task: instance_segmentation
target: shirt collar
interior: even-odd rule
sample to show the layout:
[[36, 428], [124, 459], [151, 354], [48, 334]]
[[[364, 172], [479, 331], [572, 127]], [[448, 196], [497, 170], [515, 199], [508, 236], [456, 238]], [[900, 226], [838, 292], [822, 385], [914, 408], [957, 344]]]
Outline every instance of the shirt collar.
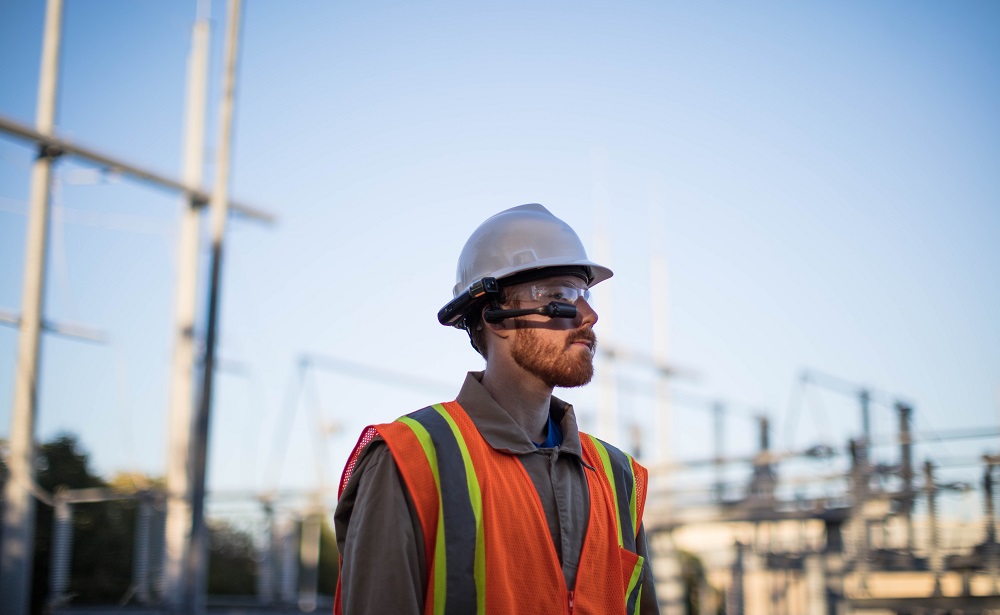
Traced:
[[[521, 428], [493, 398], [481, 383], [483, 372], [469, 372], [456, 400], [469, 416], [483, 437], [492, 448], [516, 454], [534, 453], [538, 450]], [[582, 458], [582, 452], [576, 418], [572, 405], [552, 396], [550, 404], [550, 414], [559, 424], [563, 434], [563, 443], [558, 447], [561, 453], [570, 453]]]

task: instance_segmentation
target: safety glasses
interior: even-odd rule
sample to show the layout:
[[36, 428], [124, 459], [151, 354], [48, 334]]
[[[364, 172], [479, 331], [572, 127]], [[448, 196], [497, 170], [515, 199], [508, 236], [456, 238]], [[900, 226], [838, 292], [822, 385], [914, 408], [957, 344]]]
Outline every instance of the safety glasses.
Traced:
[[531, 301], [547, 303], [552, 302], [567, 303], [572, 304], [581, 298], [589, 302], [590, 298], [590, 293], [589, 289], [583, 288], [583, 289], [570, 285], [561, 284], [557, 285], [547, 284], [536, 284], [529, 287], [528, 292], [528, 297]]

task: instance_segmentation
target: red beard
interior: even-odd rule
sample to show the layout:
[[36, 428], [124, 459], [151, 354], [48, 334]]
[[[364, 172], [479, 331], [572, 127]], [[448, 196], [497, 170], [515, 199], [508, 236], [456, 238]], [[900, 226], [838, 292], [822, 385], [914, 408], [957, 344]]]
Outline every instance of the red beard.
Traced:
[[[570, 333], [565, 342], [561, 344], [556, 340], [545, 340], [535, 328], [518, 328], [514, 332], [515, 337], [512, 349], [512, 357], [516, 364], [543, 381], [547, 386], [572, 388], [582, 386], [590, 382], [594, 374], [593, 359], [596, 348], [596, 337], [591, 329], [581, 329]], [[571, 346], [578, 341], [588, 342], [592, 349], [590, 353], [579, 351]]]

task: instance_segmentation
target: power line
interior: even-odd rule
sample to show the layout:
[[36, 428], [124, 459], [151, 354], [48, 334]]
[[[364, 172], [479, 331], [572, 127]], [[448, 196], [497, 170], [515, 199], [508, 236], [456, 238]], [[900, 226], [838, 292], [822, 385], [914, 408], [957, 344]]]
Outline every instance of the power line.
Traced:
[[365, 364], [329, 355], [313, 354], [302, 354], [300, 360], [305, 365], [340, 373], [383, 384], [390, 382], [394, 386], [420, 390], [439, 395], [454, 390], [453, 384], [413, 375], [413, 374]]

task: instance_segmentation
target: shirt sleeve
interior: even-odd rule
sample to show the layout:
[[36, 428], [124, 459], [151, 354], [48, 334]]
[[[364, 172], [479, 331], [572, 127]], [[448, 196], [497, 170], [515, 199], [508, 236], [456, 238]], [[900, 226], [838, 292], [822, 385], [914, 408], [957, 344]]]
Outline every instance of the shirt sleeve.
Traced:
[[642, 577], [642, 586], [640, 598], [640, 611], [641, 615], [659, 615], [660, 612], [655, 590], [655, 581], [651, 564], [652, 558], [649, 553], [644, 529], [644, 525], [640, 524], [636, 545], [638, 554], [644, 558]]
[[423, 610], [426, 588], [426, 566], [419, 520], [394, 460], [384, 441], [377, 439], [363, 453], [338, 504], [334, 519], [341, 558], [341, 601], [344, 615], [383, 615], [388, 612], [406, 615], [420, 615]]

